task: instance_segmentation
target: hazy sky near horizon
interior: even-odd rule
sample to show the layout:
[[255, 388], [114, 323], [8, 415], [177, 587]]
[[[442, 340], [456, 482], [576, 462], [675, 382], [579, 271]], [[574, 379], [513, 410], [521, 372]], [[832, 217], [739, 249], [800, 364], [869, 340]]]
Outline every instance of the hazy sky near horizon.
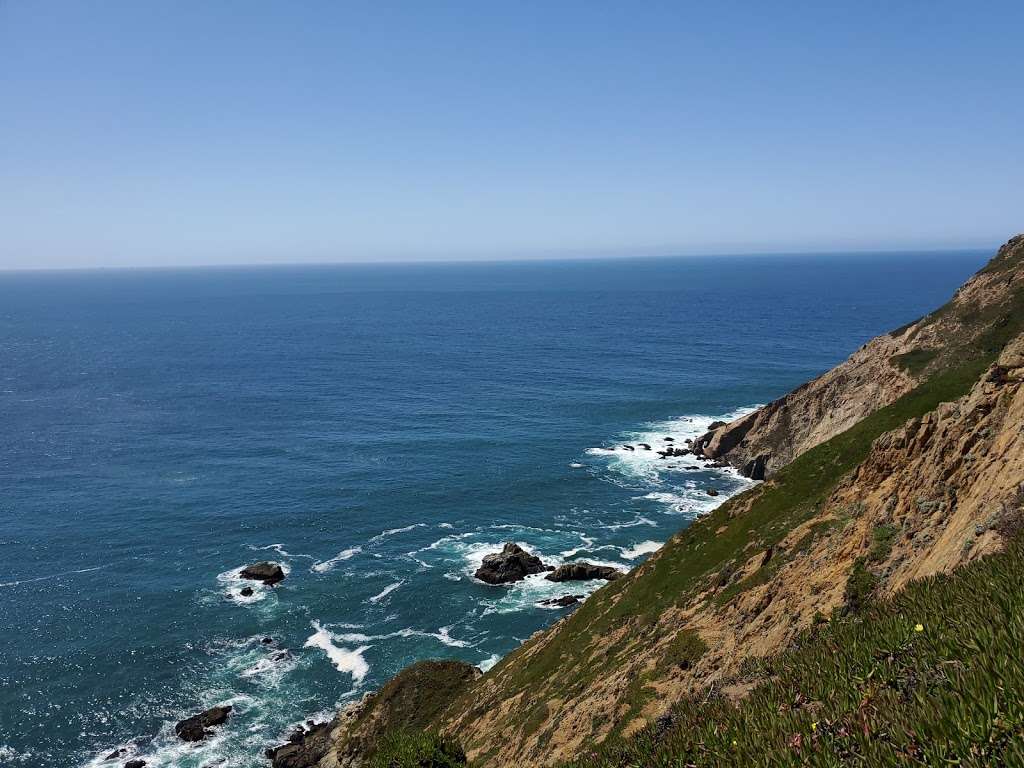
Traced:
[[0, 1], [0, 268], [286, 262], [992, 246], [1024, 227], [1024, 66], [1019, 43], [1024, 7], [1020, 2], [696, 3], [523, 2], [519, 3], [162, 2]]

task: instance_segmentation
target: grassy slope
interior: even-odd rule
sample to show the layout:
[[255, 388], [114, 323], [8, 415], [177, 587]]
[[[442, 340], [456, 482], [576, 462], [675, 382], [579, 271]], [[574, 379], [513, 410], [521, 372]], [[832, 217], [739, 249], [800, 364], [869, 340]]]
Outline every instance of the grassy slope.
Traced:
[[[544, 642], [535, 638], [500, 662], [489, 675], [501, 688], [504, 698], [526, 691], [543, 690], [555, 680], [561, 696], [572, 696], [603, 672], [603, 666], [590, 663], [590, 641], [624, 625], [630, 627], [629, 639], [607, 654], [608, 665], [626, 657], [643, 639], [642, 631], [652, 626], [668, 606], [686, 604], [712, 573], [746, 558], [742, 554], [751, 541], [761, 548], [777, 543], [792, 529], [812, 516], [839, 481], [865, 458], [876, 437], [965, 394], [1008, 341], [1024, 329], [1024, 289], [1018, 286], [1006, 302], [981, 312], [948, 304], [924, 318], [924, 322], [943, 322], [953, 315], [964, 325], [961, 336], [946, 339], [945, 348], [932, 358], [930, 377], [911, 392], [831, 440], [803, 454], [779, 472], [769, 482], [723, 504], [718, 510], [675, 536], [659, 553], [627, 578], [613, 583], [594, 594]], [[996, 257], [982, 272], [1006, 272], [1017, 267], [1024, 249], [1017, 249], [1012, 259]], [[622, 727], [647, 699], [640, 684], [629, 691], [628, 713], [617, 725]], [[735, 507], [742, 504], [750, 509], [732, 518]], [[747, 586], [743, 582], [730, 588], [730, 595]], [[469, 708], [466, 700], [456, 703], [454, 709]], [[754, 578], [763, 579], [769, 570], [763, 568]], [[530, 717], [531, 710], [524, 708], [523, 719]]]
[[954, 573], [916, 582], [891, 602], [871, 606], [862, 614], [807, 631], [796, 648], [758, 664], [757, 677], [767, 681], [736, 707], [722, 699], [680, 702], [668, 720], [625, 741], [614, 741], [570, 764], [598, 768], [705, 766], [961, 765], [966, 766], [1024, 765], [1024, 627], [1024, 552], [1019, 542], [1005, 552], [974, 563]]

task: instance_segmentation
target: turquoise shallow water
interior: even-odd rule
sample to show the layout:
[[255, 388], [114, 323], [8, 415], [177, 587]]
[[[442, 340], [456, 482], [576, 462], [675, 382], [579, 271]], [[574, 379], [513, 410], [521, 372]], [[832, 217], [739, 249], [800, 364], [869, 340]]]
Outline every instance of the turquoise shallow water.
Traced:
[[[983, 253], [744, 257], [476, 265], [367, 266], [1, 275], [0, 285], [0, 574], [0, 765], [95, 766], [115, 747], [126, 746], [153, 766], [262, 766], [261, 751], [297, 722], [360, 695], [415, 659], [448, 656], [488, 666], [561, 613], [538, 605], [539, 599], [582, 590], [534, 578], [513, 587], [489, 587], [470, 578], [475, 562], [506, 540], [518, 540], [554, 564], [577, 557], [629, 568], [712, 504], [709, 486], [730, 494], [747, 486], [740, 477], [620, 447], [696, 435], [709, 420], [768, 401], [838, 362], [871, 336], [904, 323], [939, 304], [986, 259]], [[173, 722], [199, 708], [227, 701], [236, 707], [228, 726], [202, 746], [186, 746], [173, 739]], [[243, 599], [234, 572], [247, 561], [277, 559], [290, 571], [284, 584]]]

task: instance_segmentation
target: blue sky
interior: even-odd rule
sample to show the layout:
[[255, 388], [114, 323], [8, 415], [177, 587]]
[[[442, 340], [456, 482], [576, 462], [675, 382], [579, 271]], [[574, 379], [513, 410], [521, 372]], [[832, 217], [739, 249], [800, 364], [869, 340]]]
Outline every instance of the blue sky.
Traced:
[[1024, 227], [1024, 63], [1019, 40], [1024, 3], [872, 2], [688, 3], [522, 2], [518, 3], [162, 2], [0, 1], [0, 267], [38, 267], [652, 254], [992, 246]]

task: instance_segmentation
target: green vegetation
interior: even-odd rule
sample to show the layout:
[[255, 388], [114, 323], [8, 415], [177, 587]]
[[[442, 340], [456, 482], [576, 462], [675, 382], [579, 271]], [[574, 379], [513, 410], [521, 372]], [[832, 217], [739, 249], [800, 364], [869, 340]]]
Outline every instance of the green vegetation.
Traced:
[[890, 359], [897, 367], [901, 368], [914, 377], [919, 374], [926, 368], [928, 364], [938, 356], [938, 350], [920, 349], [916, 349], [903, 354], [894, 356]]
[[436, 734], [411, 731], [401, 731], [384, 736], [375, 754], [368, 764], [368, 768], [461, 768], [466, 765], [466, 757], [461, 747], [450, 738]]
[[873, 528], [872, 535], [872, 543], [868, 555], [868, 561], [875, 564], [884, 562], [890, 555], [895, 537], [897, 533], [897, 529], [890, 525], [878, 525]]
[[809, 629], [792, 649], [755, 666], [766, 681], [736, 706], [722, 698], [683, 701], [670, 715], [630, 739], [617, 739], [569, 764], [575, 768], [601, 768], [701, 766], [969, 766], [1024, 765], [1024, 617], [1024, 548], [1016, 542], [1006, 552], [975, 562], [955, 572], [914, 583], [892, 601], [871, 603], [863, 612]]
[[707, 651], [708, 647], [698, 633], [692, 630], [685, 629], [680, 631], [670, 643], [662, 659], [661, 665], [663, 668], [676, 667], [683, 669], [691, 669]]
[[878, 584], [878, 578], [866, 566], [864, 557], [856, 559], [845, 588], [844, 595], [844, 603], [847, 610], [853, 612], [861, 611], [870, 601]]

